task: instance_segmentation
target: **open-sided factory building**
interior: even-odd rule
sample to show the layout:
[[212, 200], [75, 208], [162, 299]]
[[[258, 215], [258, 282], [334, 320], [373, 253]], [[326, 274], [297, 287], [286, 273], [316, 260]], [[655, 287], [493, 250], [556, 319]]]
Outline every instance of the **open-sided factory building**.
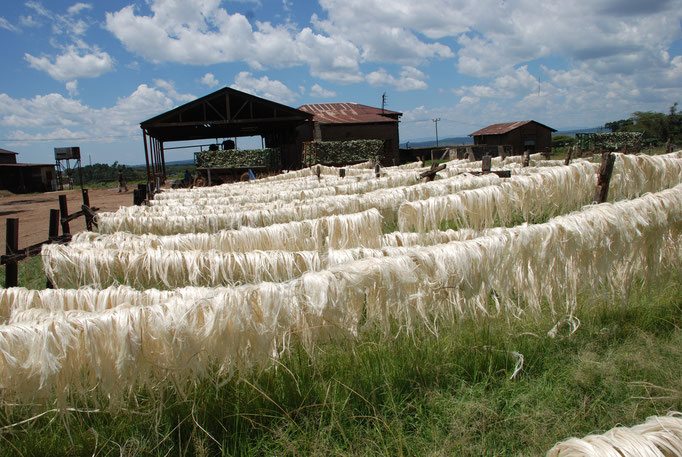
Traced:
[[158, 177], [165, 182], [166, 174], [164, 144], [168, 142], [258, 136], [263, 137], [267, 148], [280, 148], [282, 167], [289, 169], [301, 168], [300, 150], [302, 146], [297, 138], [296, 128], [307, 123], [312, 127], [312, 114], [230, 88], [226, 87], [140, 123], [143, 134], [148, 180], [153, 183]]

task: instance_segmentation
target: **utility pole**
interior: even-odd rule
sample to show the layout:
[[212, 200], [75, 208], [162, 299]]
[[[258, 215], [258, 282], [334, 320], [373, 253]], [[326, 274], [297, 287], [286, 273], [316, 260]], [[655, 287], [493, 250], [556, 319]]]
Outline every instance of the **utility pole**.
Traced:
[[440, 146], [439, 145], [438, 138], [438, 122], [442, 119], [438, 118], [433, 119], [432, 120], [435, 124], [436, 142], [436, 147]]

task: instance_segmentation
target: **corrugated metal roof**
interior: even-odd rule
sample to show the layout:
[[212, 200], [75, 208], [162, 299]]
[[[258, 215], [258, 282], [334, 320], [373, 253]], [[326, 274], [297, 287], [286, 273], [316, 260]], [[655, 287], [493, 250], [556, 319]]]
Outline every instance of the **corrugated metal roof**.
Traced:
[[49, 164], [29, 163], [0, 163], [0, 167], [24, 168], [37, 167], [50, 167], [54, 168], [56, 164]]
[[477, 131], [468, 135], [468, 136], [489, 135], [499, 135], [507, 133], [511, 131], [527, 124], [533, 122], [556, 132], [556, 130], [538, 122], [531, 120], [526, 120], [524, 121], [519, 121], [515, 122], [494, 124]]
[[322, 104], [307, 104], [300, 107], [298, 109], [314, 115], [313, 120], [320, 123], [341, 124], [370, 123], [378, 123], [397, 122], [397, 118], [403, 113], [387, 110], [382, 111], [381, 109], [355, 103], [324, 103]]

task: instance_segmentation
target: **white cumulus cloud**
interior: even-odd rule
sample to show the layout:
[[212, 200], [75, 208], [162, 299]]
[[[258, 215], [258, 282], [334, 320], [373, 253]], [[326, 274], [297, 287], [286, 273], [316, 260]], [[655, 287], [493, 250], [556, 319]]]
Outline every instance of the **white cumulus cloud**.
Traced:
[[424, 73], [415, 67], [405, 66], [401, 71], [399, 77], [395, 77], [391, 75], [383, 68], [370, 73], [366, 76], [367, 82], [371, 85], [377, 87], [388, 85], [394, 86], [398, 91], [417, 90], [427, 89], [428, 85], [424, 80], [428, 77]]
[[65, 85], [66, 88], [69, 94], [69, 95], [73, 97], [78, 95], [78, 81], [76, 80], [71, 80], [73, 81], [68, 81]]
[[316, 83], [312, 86], [310, 90], [310, 94], [312, 97], [323, 98], [331, 98], [337, 96], [335, 91], [325, 89], [321, 85]]
[[220, 84], [219, 83], [219, 82], [212, 73], [207, 73], [200, 79], [201, 83], [209, 87], [209, 88], [213, 88]]
[[63, 53], [52, 60], [47, 56], [36, 57], [27, 53], [24, 54], [26, 60], [32, 68], [46, 72], [55, 80], [64, 81], [81, 78], [94, 78], [113, 70], [114, 66], [113, 58], [107, 53], [96, 48], [91, 50], [78, 48], [74, 45], [69, 45]]
[[235, 78], [235, 82], [229, 87], [257, 96], [284, 104], [289, 104], [297, 99], [299, 96], [280, 81], [276, 80], [270, 80], [266, 75], [259, 78], [254, 77], [250, 72], [242, 71]]
[[231, 62], [247, 62], [253, 69], [261, 70], [271, 66], [277, 68], [308, 65], [313, 76], [339, 82], [358, 82], [362, 80], [358, 64], [359, 50], [344, 37], [332, 37], [315, 33], [307, 26], [299, 30], [288, 24], [274, 25], [268, 22], [256, 22], [253, 26], [244, 15], [238, 13], [230, 14], [215, 0], [198, 0], [183, 2], [168, 0], [155, 0], [150, 3], [151, 15], [140, 14], [135, 6], [127, 6], [118, 11], [106, 14], [106, 28], [118, 38], [127, 50], [153, 62], [175, 62], [194, 65], [206, 65]]

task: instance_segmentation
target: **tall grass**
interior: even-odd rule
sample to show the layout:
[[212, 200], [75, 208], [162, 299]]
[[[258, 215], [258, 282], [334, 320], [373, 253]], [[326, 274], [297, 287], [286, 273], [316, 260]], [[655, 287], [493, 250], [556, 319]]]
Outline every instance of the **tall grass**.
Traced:
[[[549, 316], [526, 316], [509, 321], [504, 315], [474, 322], [468, 319], [450, 322], [435, 335], [422, 328], [409, 333], [395, 327], [395, 337], [385, 338], [370, 328], [355, 341], [335, 341], [319, 345], [312, 355], [297, 346], [267, 370], [255, 373], [238, 373], [230, 379], [213, 375], [195, 384], [156, 391], [137, 391], [123, 407], [93, 410], [91, 405], [71, 405], [78, 410], [61, 413], [56, 409], [34, 418], [52, 406], [41, 405], [4, 408], [0, 414], [0, 455], [10, 455], [369, 455], [541, 455], [558, 440], [610, 428], [618, 423], [629, 425], [641, 422], [646, 416], [682, 409], [682, 378], [678, 375], [682, 351], [682, 280], [673, 276], [650, 294], [634, 291], [627, 304], [611, 301], [607, 296], [583, 297], [576, 314], [581, 326], [571, 335], [569, 325], [560, 326], [555, 338], [547, 335], [557, 322]], [[512, 378], [521, 354], [524, 365]]]

